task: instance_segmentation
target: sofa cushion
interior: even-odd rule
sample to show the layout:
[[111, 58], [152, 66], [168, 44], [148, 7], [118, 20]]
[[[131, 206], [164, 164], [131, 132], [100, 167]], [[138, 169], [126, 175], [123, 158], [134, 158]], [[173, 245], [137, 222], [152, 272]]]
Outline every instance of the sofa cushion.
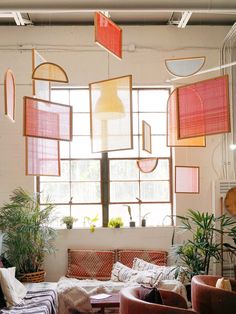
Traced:
[[2, 290], [4, 294], [7, 304], [7, 306], [13, 306], [19, 304], [26, 295], [27, 291], [27, 290], [23, 284], [15, 278], [15, 267], [10, 267], [12, 268], [0, 268], [0, 279]]
[[149, 263], [141, 259], [137, 258], [135, 258], [133, 262], [133, 264], [132, 269], [140, 271], [149, 270], [153, 270], [157, 272], [162, 274], [162, 280], [177, 280], [183, 283], [185, 283], [188, 279], [186, 278], [187, 272], [187, 271], [184, 267], [178, 266], [158, 266], [151, 263]]
[[158, 265], [163, 266], [167, 265], [167, 252], [163, 251], [149, 250], [134, 250], [128, 249], [130, 250], [118, 250], [117, 255], [118, 261], [125, 265], [129, 267], [132, 267], [134, 258], [139, 258], [151, 263]]
[[79, 279], [92, 279], [94, 278], [102, 280], [106, 280], [110, 279], [111, 275], [112, 268], [115, 261], [115, 251], [107, 250], [102, 251], [90, 250], [76, 250], [68, 249], [68, 268], [66, 276]]
[[113, 267], [112, 273], [111, 276], [111, 280], [117, 282], [121, 281], [122, 282], [134, 282], [140, 284], [141, 284], [152, 287], [158, 284], [162, 277], [162, 274], [152, 270], [148, 270], [140, 271], [134, 270], [126, 266], [119, 262], [116, 262]]

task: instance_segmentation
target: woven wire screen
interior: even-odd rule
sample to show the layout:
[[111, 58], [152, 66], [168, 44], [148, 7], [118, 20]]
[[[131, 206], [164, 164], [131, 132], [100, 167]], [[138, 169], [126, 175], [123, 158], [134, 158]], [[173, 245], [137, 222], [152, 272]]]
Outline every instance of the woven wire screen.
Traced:
[[26, 175], [49, 176], [60, 176], [60, 166], [59, 145], [59, 141], [47, 139], [39, 138], [26, 137]]
[[177, 99], [178, 91], [176, 88], [171, 94], [169, 97], [167, 105], [167, 146], [182, 147], [203, 147], [206, 145], [205, 142], [205, 138], [204, 136], [185, 139], [178, 139], [177, 136], [177, 124], [178, 126], [177, 119]]
[[[113, 79], [89, 84], [90, 98], [91, 131], [92, 145], [92, 152], [98, 152], [112, 151], [119, 150], [132, 149], [133, 145], [132, 116], [132, 76], [125, 76], [123, 77], [115, 78]], [[119, 113], [115, 112], [113, 105], [118, 99], [119, 101], [120, 111]], [[104, 103], [108, 112], [102, 112]]]
[[72, 110], [71, 106], [63, 105], [56, 103], [51, 102], [29, 97], [24, 97], [24, 134], [25, 136], [45, 138], [51, 139], [64, 140], [68, 141], [72, 139]]
[[122, 57], [122, 31], [120, 27], [119, 27], [107, 17], [101, 13], [96, 11], [95, 16], [95, 42], [102, 46], [103, 47], [117, 57], [121, 59]]
[[179, 120], [178, 136], [180, 139], [204, 135], [209, 135], [230, 132], [230, 115], [228, 89], [228, 76], [226, 75], [212, 79], [199, 82], [178, 88], [178, 122]]

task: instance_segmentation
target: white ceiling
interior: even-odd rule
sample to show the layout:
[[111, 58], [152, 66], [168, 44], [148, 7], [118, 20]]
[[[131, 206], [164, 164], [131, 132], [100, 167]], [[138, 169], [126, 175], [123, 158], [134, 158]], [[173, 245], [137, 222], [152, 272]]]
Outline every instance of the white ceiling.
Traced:
[[89, 25], [93, 24], [93, 20], [94, 12], [99, 10], [104, 11], [108, 11], [112, 20], [118, 24], [125, 25], [123, 24], [144, 25], [149, 24], [160, 25], [177, 24], [181, 19], [183, 12], [190, 11], [192, 14], [187, 24], [190, 25], [232, 25], [236, 20], [236, 0], [143, 0], [0, 0], [0, 25], [15, 25], [16, 23], [14, 18], [7, 16], [12, 12], [16, 12], [20, 13], [23, 19], [28, 20], [34, 25]]

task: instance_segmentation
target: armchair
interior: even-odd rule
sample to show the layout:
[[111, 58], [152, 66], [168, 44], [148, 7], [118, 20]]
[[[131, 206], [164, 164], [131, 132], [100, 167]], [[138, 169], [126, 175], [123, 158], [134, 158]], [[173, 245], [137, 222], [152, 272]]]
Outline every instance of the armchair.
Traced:
[[[204, 275], [197, 275], [192, 278], [191, 286], [192, 304], [193, 309], [201, 314], [220, 314], [224, 313], [231, 314], [235, 314], [236, 304], [236, 291], [228, 291], [221, 289], [215, 287], [217, 279], [222, 278], [218, 276]], [[231, 284], [233, 290], [236, 290], [236, 280], [230, 280]]]
[[173, 306], [169, 306], [161, 304], [157, 304], [149, 303], [140, 299], [139, 287], [128, 287], [121, 290], [120, 295], [120, 314], [160, 314], [196, 314], [196, 312], [187, 309], [186, 302], [183, 297], [175, 293], [175, 292], [163, 290], [159, 290], [162, 300], [166, 303], [170, 299]]

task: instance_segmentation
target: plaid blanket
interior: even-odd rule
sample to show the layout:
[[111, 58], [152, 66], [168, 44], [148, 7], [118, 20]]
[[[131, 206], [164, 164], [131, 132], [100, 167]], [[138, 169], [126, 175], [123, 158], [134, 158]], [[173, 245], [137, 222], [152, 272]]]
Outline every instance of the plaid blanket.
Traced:
[[0, 314], [57, 314], [57, 299], [56, 286], [52, 285], [48, 283], [41, 283], [39, 284], [31, 284], [26, 287], [29, 289], [25, 297], [21, 303], [11, 308], [5, 309], [0, 310]]

